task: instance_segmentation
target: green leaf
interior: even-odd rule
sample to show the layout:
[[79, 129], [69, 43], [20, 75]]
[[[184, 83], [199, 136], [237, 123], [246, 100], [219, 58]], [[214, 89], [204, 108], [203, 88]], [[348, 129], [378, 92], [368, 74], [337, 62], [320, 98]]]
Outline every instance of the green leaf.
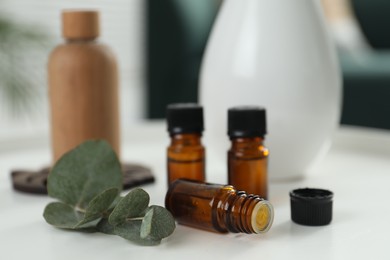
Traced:
[[148, 208], [150, 198], [146, 192], [139, 188], [133, 189], [124, 197], [118, 197], [122, 187], [122, 175], [119, 162], [114, 152], [105, 141], [87, 141], [65, 155], [57, 162], [48, 178], [48, 189], [49, 195], [63, 201], [51, 203], [45, 207], [44, 218], [48, 223], [60, 228], [69, 229], [75, 229], [83, 231], [98, 231], [108, 234], [115, 234], [141, 245], [156, 245], [160, 243], [162, 238], [169, 236], [175, 228], [175, 223], [173, 217], [165, 208], [158, 206], [152, 206]]
[[123, 198], [122, 196], [117, 196], [108, 209], [108, 211], [112, 212], [113, 210]]
[[151, 246], [160, 244], [161, 240], [162, 239], [155, 239], [148, 237], [143, 239], [140, 235], [140, 231], [142, 223], [139, 219], [138, 221], [131, 221], [115, 226], [114, 231], [115, 229], [114, 233], [124, 238], [140, 245]]
[[103, 215], [109, 208], [118, 195], [119, 192], [117, 188], [112, 188], [104, 191], [93, 199], [89, 204], [86, 210], [83, 220], [78, 223], [77, 226], [81, 226], [87, 223], [102, 217]]
[[44, 217], [47, 222], [48, 223], [54, 226], [61, 228], [70, 229], [74, 229], [80, 221], [84, 218], [84, 214], [77, 211], [71, 206], [68, 205], [61, 202], [54, 202], [47, 205], [44, 211]]
[[175, 228], [175, 222], [173, 217], [169, 211], [163, 207], [159, 206], [153, 205], [148, 210], [143, 219], [140, 231], [140, 238], [150, 238], [156, 240], [160, 240], [163, 238], [167, 237], [172, 234]]
[[132, 190], [123, 198], [119, 201], [117, 205], [112, 212], [109, 217], [109, 223], [115, 226], [123, 223], [130, 218], [143, 217], [145, 209], [147, 209], [150, 199], [148, 193], [141, 189], [137, 188]]
[[109, 223], [107, 218], [102, 218], [99, 222], [96, 227], [96, 230], [102, 233], [108, 234], [111, 235], [116, 235], [114, 228], [114, 226]]
[[117, 157], [114, 151], [106, 141], [101, 140], [99, 141], [88, 141], [83, 143], [60, 158], [54, 166], [48, 178], [48, 184], [47, 186], [49, 195], [62, 201], [67, 204], [80, 208], [86, 208], [93, 198], [104, 191], [110, 188], [117, 188], [120, 192], [122, 188], [122, 179], [121, 166]]

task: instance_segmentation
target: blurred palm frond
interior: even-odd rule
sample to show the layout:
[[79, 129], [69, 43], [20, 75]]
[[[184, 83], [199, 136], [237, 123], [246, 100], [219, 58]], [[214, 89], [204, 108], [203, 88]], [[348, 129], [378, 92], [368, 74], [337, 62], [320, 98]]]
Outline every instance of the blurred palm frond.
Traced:
[[16, 23], [0, 15], [0, 106], [5, 109], [13, 115], [18, 115], [33, 110], [42, 91], [44, 69], [36, 65], [45, 58], [44, 51], [45, 53], [49, 42], [49, 36], [38, 26]]

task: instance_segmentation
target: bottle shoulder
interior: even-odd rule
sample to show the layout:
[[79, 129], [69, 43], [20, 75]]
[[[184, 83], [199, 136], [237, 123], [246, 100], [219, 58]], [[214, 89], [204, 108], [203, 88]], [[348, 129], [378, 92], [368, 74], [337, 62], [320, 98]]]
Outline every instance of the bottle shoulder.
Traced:
[[268, 151], [268, 149], [264, 143], [264, 139], [260, 138], [239, 138], [237, 139], [233, 139], [231, 142], [230, 150], [244, 150], [248, 151], [252, 150], [261, 151]]
[[169, 145], [167, 149], [168, 157], [177, 158], [185, 158], [189, 157], [194, 158], [204, 158], [205, 154], [205, 149], [202, 145], [189, 146], [173, 145]]
[[203, 159], [205, 156], [205, 148], [200, 141], [200, 139], [185, 138], [183, 139], [176, 139], [172, 138], [170, 143], [168, 147], [167, 148], [167, 153], [168, 157], [172, 159], [184, 160], [192, 160]]
[[228, 155], [233, 157], [240, 158], [263, 158], [268, 157], [269, 153], [269, 150], [265, 145], [261, 144], [249, 144], [245, 145], [232, 145], [228, 151]]
[[170, 146], [175, 147], [173, 146], [182, 147], [203, 147], [201, 136], [200, 134], [175, 134], [177, 135], [172, 135], [171, 138]]
[[95, 41], [93, 42], [73, 42], [63, 43], [55, 47], [51, 52], [49, 58], [49, 64], [55, 62], [59, 61], [61, 62], [75, 60], [81, 61], [96, 60], [103, 62], [115, 63], [116, 61], [115, 56], [111, 50], [107, 45]]

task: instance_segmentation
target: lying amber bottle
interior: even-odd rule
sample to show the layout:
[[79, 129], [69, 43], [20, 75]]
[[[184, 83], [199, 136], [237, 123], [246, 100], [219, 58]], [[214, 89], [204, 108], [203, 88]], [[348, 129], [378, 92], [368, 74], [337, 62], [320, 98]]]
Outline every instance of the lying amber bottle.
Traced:
[[167, 163], [168, 185], [177, 179], [181, 178], [192, 179], [201, 181], [205, 181], [205, 149], [201, 142], [201, 138], [203, 130], [203, 111], [202, 107], [196, 104], [187, 103], [189, 104], [172, 104], [167, 107], [167, 115], [168, 131], [171, 138], [171, 142], [167, 149]]
[[257, 194], [263, 198], [268, 199], [268, 169], [268, 158], [269, 152], [263, 143], [266, 132], [266, 112], [264, 108], [248, 106], [232, 108], [228, 110], [228, 132], [231, 142], [231, 147], [228, 153], [228, 183], [240, 190], [244, 190], [249, 193]]
[[267, 201], [256, 195], [249, 195], [242, 191], [237, 191], [233, 186], [227, 185], [210, 184], [191, 180], [179, 179], [171, 184], [165, 199], [165, 206], [180, 224], [215, 232], [254, 233], [263, 233], [268, 231], [272, 225], [274, 213], [272, 205]]

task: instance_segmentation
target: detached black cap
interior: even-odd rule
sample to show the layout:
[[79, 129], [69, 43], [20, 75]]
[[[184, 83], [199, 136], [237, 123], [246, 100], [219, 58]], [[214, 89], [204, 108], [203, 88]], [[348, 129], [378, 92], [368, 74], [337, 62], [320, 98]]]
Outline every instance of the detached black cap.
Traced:
[[326, 225], [330, 223], [332, 219], [332, 211], [333, 193], [329, 190], [306, 188], [302, 189], [297, 189], [290, 192], [291, 206], [291, 217], [294, 222], [298, 224], [312, 226], [319, 226]]
[[242, 106], [238, 107], [233, 107], [228, 110], [228, 134], [231, 138], [234, 137], [263, 137], [267, 133], [266, 128], [266, 112], [265, 108], [254, 106]]
[[204, 130], [203, 115], [203, 108], [199, 105], [191, 103], [180, 103], [176, 104], [172, 104], [168, 105], [167, 110], [167, 114], [168, 132], [172, 134], [187, 133], [200, 133]]

